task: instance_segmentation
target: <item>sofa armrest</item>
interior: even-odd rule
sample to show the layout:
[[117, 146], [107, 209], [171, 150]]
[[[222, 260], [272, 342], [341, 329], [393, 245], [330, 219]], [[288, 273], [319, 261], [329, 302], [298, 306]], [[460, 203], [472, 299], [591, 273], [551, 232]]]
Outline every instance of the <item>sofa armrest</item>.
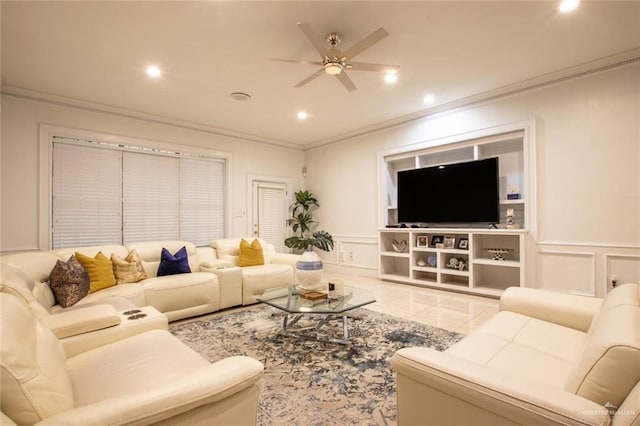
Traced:
[[210, 404], [214, 404], [251, 387], [256, 387], [256, 400], [255, 407], [257, 411], [257, 383], [263, 373], [263, 365], [255, 359], [244, 356], [235, 356], [224, 359], [158, 386], [147, 389], [143, 392], [127, 393], [125, 388], [120, 396], [80, 407], [49, 417], [38, 423], [38, 425], [73, 425], [104, 424], [116, 425], [125, 424], [150, 424], [174, 417]]
[[296, 268], [296, 264], [300, 257], [300, 255], [291, 254], [287, 253], [273, 253], [271, 257], [271, 263], [276, 264], [287, 264], [291, 266], [295, 269]]
[[81, 308], [55, 313], [41, 319], [44, 325], [51, 330], [60, 339], [107, 328], [120, 324], [121, 320], [119, 313], [112, 305], [103, 304]]
[[598, 298], [568, 294], [544, 290], [515, 287], [509, 287], [504, 291], [500, 300], [500, 311], [510, 311], [585, 332], [589, 330], [592, 319], [599, 310], [603, 300]]
[[516, 377], [474, 362], [428, 348], [415, 348], [400, 349], [392, 359], [392, 365], [397, 374], [398, 396], [398, 419], [400, 424], [472, 424], [476, 425], [491, 424], [560, 424], [607, 425], [610, 421], [608, 410], [598, 404], [569, 392]]

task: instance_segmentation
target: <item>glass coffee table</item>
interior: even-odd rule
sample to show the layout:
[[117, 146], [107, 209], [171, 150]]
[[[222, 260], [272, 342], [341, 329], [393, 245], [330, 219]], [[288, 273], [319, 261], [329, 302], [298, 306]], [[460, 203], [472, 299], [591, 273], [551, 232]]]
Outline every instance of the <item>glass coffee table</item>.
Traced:
[[282, 332], [286, 334], [292, 334], [292, 328], [305, 316], [310, 316], [318, 318], [318, 322], [314, 326], [302, 327], [297, 327], [295, 331], [312, 329], [319, 330], [333, 319], [342, 318], [343, 339], [333, 338], [325, 339], [331, 342], [345, 344], [349, 343], [348, 312], [376, 301], [372, 293], [360, 288], [345, 286], [343, 295], [334, 297], [324, 297], [318, 292], [310, 292], [301, 290], [298, 286], [294, 285], [289, 287], [266, 290], [257, 300], [280, 310], [284, 312]]

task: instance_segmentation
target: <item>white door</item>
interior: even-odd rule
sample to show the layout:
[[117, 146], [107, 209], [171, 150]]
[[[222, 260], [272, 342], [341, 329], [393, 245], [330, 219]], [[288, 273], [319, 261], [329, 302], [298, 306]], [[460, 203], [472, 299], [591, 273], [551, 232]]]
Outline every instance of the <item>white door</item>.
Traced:
[[276, 252], [288, 252], [288, 250], [284, 245], [284, 241], [287, 235], [287, 225], [286, 221], [288, 217], [287, 192], [287, 186], [283, 183], [260, 181], [253, 181], [253, 212], [252, 216], [253, 230], [254, 237], [259, 237], [263, 239], [274, 246]]

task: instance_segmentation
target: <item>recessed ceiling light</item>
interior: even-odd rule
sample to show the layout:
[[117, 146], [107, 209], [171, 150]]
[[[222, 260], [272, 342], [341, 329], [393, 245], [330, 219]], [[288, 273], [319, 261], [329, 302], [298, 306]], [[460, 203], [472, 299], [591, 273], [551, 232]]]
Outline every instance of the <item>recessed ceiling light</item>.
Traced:
[[149, 77], [156, 78], [160, 77], [162, 73], [159, 67], [155, 65], [148, 65], [146, 69], [146, 73]]
[[308, 114], [304, 111], [299, 111], [297, 114], [297, 118], [300, 120], [305, 120], [308, 116]]
[[397, 78], [398, 78], [396, 73], [388, 73], [384, 75], [384, 79], [385, 83], [390, 84], [397, 82]]
[[429, 94], [428, 94], [424, 96], [423, 100], [424, 104], [429, 105], [434, 103], [435, 102], [435, 98], [433, 95]]
[[238, 101], [249, 101], [251, 98], [252, 97], [248, 94], [244, 92], [234, 92], [230, 94], [231, 99]]
[[559, 11], [563, 13], [567, 13], [574, 10], [578, 7], [580, 1], [578, 0], [563, 0], [560, 4], [558, 8]]

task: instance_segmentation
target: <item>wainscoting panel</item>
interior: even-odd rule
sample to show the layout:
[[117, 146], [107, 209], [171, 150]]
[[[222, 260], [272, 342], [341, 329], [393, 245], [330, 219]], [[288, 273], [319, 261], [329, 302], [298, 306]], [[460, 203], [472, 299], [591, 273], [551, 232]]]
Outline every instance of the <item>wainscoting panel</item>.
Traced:
[[604, 280], [607, 284], [607, 291], [611, 291], [613, 279], [616, 278], [617, 284], [621, 284], [631, 282], [640, 283], [640, 255], [606, 253], [604, 255], [605, 262], [604, 275]]
[[536, 274], [537, 280], [537, 288], [591, 296], [596, 296], [596, 268], [595, 253], [583, 252], [555, 251], [547, 250], [537, 250], [537, 269]]
[[324, 262], [347, 266], [377, 270], [378, 246], [377, 236], [355, 236], [333, 235], [335, 245], [333, 250], [328, 253], [319, 253]]

